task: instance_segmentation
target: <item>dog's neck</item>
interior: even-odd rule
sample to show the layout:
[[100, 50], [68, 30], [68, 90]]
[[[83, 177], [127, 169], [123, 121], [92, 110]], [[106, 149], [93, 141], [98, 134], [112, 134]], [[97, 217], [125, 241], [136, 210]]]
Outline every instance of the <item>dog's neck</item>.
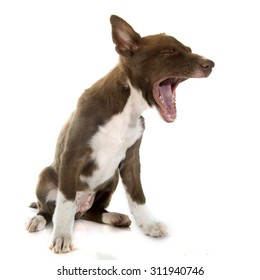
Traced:
[[141, 90], [139, 90], [133, 87], [129, 79], [128, 78], [127, 82], [130, 89], [130, 95], [129, 100], [131, 105], [130, 105], [129, 109], [131, 112], [130, 114], [133, 122], [136, 122], [142, 113], [148, 108], [149, 108], [149, 104], [147, 102], [144, 98]]
[[[125, 99], [125, 104], [121, 104], [124, 105], [121, 109], [123, 111], [127, 111], [127, 113], [131, 119], [131, 123], [134, 125], [137, 121], [142, 113], [148, 108], [149, 108], [149, 105], [144, 97], [142, 90], [136, 86], [133, 86], [137, 84], [134, 79], [130, 80], [129, 73], [122, 64], [122, 62], [121, 61], [117, 67], [116, 66], [115, 72], [112, 71], [109, 76], [111, 75], [110, 79], [111, 78], [115, 78], [117, 85], [120, 85], [121, 89], [121, 92], [118, 92], [119, 96], [117, 96], [121, 99], [124, 94], [126, 98], [126, 96], [129, 97]], [[113, 77], [115, 74], [116, 73], [116, 77]], [[115, 102], [114, 99], [113, 102]]]
[[130, 99], [131, 106], [127, 106], [127, 110], [131, 110], [131, 117], [133, 121], [138, 119], [145, 109], [149, 108], [149, 105], [147, 101], [144, 97], [142, 90], [136, 86], [137, 84], [133, 79], [133, 77], [128, 77], [130, 76], [129, 71], [126, 71], [125, 67], [120, 60], [118, 65], [92, 87], [91, 91], [93, 91], [103, 99], [105, 100], [106, 108], [102, 108], [106, 111], [110, 111], [110, 114], [115, 115], [120, 113], [124, 110], [126, 105]]

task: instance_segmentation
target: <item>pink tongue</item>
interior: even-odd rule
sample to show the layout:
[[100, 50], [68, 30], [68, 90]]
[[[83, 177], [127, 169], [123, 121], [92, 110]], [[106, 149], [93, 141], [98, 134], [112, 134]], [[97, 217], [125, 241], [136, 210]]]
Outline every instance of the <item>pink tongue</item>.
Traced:
[[175, 93], [172, 93], [171, 84], [169, 82], [165, 82], [159, 86], [160, 93], [165, 103], [164, 105], [169, 113], [169, 114], [174, 115], [175, 113], [175, 105], [173, 99], [173, 94]]
[[160, 93], [166, 103], [170, 105], [172, 104], [172, 95], [170, 82], [169, 84], [165, 84], [160, 86], [159, 89], [160, 87]]

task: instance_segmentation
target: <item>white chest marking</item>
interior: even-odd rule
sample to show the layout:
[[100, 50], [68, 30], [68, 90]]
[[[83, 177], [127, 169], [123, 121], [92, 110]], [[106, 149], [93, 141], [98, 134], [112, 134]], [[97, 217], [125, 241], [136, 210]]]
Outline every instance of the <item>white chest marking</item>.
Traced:
[[125, 106], [122, 112], [112, 117], [109, 122], [102, 126], [100, 126], [98, 132], [94, 135], [90, 141], [90, 144], [93, 151], [92, 158], [96, 163], [98, 167], [94, 172], [91, 177], [80, 176], [81, 180], [87, 183], [92, 190], [113, 176], [120, 163], [125, 157], [126, 150], [136, 142], [141, 136], [143, 132], [142, 124], [140, 118], [142, 112], [149, 107], [149, 106], [142, 96], [141, 92], [133, 88], [129, 82], [131, 93]]

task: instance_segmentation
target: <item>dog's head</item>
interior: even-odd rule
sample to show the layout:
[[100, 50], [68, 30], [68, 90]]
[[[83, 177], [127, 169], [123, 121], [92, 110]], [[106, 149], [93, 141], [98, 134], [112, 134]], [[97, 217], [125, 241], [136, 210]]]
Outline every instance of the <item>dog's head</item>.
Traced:
[[176, 117], [176, 88], [180, 83], [189, 78], [200, 78], [209, 76], [214, 66], [214, 62], [196, 54], [193, 54], [190, 48], [184, 45], [173, 37], [162, 34], [142, 37], [126, 22], [118, 16], [112, 15], [110, 19], [112, 27], [112, 38], [116, 46], [116, 50], [120, 55], [122, 66], [127, 73], [130, 80], [133, 86], [142, 90], [144, 97], [150, 106], [156, 105], [163, 119], [168, 122], [173, 122]]

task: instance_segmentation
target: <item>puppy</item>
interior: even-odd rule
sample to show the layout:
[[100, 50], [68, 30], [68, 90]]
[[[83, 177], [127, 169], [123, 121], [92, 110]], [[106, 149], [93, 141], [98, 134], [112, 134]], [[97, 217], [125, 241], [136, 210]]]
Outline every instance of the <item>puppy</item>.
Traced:
[[40, 175], [36, 191], [38, 201], [30, 206], [38, 208], [38, 213], [29, 220], [26, 227], [29, 232], [41, 231], [47, 224], [53, 220], [53, 231], [50, 249], [57, 253], [66, 253], [73, 249], [72, 240], [74, 219], [78, 218], [119, 227], [128, 227], [132, 223], [127, 215], [108, 212], [106, 209], [117, 186], [120, 175], [127, 195], [130, 209], [137, 223], [145, 234], [154, 237], [158, 237], [167, 235], [166, 228], [160, 223], [155, 221], [148, 211], [140, 179], [140, 171], [139, 150], [144, 129], [144, 120], [141, 115], [143, 111], [150, 107], [155, 106], [165, 121], [171, 123], [176, 119], [176, 89], [179, 84], [189, 78], [197, 78], [208, 77], [215, 65], [212, 61], [193, 53], [190, 48], [181, 43], [173, 37], [162, 34], [142, 37], [125, 21], [118, 16], [112, 15], [110, 19], [112, 27], [112, 38], [117, 52], [120, 56], [120, 62], [111, 72], [99, 80], [82, 94], [78, 101], [77, 107], [62, 129], [58, 138], [54, 162], [43, 170]]

